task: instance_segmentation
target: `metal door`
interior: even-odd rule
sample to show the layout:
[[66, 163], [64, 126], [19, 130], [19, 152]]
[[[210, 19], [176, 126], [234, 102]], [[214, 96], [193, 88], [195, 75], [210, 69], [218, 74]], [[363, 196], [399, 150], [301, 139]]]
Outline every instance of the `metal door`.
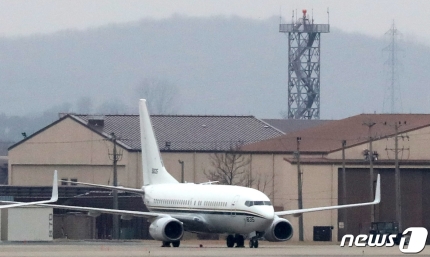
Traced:
[[239, 195], [236, 195], [233, 199], [232, 203], [231, 204], [231, 216], [234, 217], [236, 216], [237, 202], [238, 204]]

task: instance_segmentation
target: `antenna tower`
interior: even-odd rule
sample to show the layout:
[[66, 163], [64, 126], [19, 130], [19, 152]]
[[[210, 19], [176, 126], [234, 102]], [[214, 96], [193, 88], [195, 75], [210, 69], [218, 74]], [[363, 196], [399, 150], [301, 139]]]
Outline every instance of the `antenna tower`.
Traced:
[[[398, 55], [399, 50], [398, 43], [398, 38], [401, 34], [395, 26], [394, 20], [391, 27], [385, 34], [385, 35], [389, 37], [389, 45], [384, 48], [383, 51], [388, 53], [388, 58], [384, 64], [388, 73], [389, 86], [385, 95], [383, 105], [383, 110], [386, 111], [386, 101], [389, 94], [390, 102], [390, 113], [395, 113], [401, 111], [402, 107], [400, 89], [398, 81], [399, 64]], [[400, 108], [396, 108], [396, 103], [397, 101], [399, 106], [400, 104]]]
[[330, 28], [329, 24], [314, 24], [313, 18], [309, 19], [306, 10], [302, 10], [303, 16], [297, 20], [297, 10], [296, 12], [296, 21], [293, 15], [291, 24], [280, 24], [279, 32], [284, 33], [288, 33], [288, 54], [289, 58], [288, 71], [288, 119], [320, 119], [320, 33], [329, 33]]

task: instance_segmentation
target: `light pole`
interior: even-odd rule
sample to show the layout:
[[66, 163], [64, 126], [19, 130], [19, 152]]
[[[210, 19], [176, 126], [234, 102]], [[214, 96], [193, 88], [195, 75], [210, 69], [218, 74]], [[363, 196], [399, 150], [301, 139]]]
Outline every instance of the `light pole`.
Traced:
[[[300, 145], [301, 137], [297, 137], [297, 156], [296, 154], [297, 159], [297, 163], [298, 181], [298, 209], [303, 209], [302, 194], [302, 174], [300, 166]], [[303, 230], [303, 215], [300, 215], [298, 219], [299, 219], [299, 241], [304, 241]]]
[[184, 183], [184, 161], [180, 160], [177, 161], [181, 164], [181, 183]]
[[[373, 138], [371, 134], [371, 128], [377, 123], [369, 121], [362, 124], [366, 126], [369, 128], [369, 150], [365, 151], [365, 158], [368, 157], [370, 169], [370, 185], [369, 183], [370, 189], [370, 201], [373, 201], [374, 196], [373, 183], [374, 178], [373, 171], [373, 153], [372, 144]], [[372, 205], [370, 206], [371, 210], [371, 222], [374, 222], [375, 220], [374, 205]], [[367, 156], [366, 154], [367, 151]]]

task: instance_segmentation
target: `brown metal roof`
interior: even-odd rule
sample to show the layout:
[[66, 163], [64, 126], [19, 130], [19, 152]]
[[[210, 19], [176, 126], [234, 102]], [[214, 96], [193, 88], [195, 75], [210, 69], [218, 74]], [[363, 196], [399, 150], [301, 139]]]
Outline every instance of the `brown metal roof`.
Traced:
[[391, 136], [396, 132], [392, 124], [400, 122], [399, 132], [405, 132], [428, 126], [430, 125], [430, 114], [363, 114], [340, 120], [328, 122], [316, 127], [289, 133], [285, 135], [255, 143], [246, 145], [242, 148], [244, 151], [261, 152], [294, 152], [297, 148], [297, 137], [301, 137], [300, 148], [300, 152], [319, 153], [325, 153], [341, 149], [343, 139], [347, 141], [347, 147], [363, 143], [368, 141], [369, 133], [369, 127], [362, 124], [367, 123], [376, 123], [371, 129], [372, 137], [376, 139]]
[[278, 129], [282, 131], [286, 134], [296, 131], [307, 129], [309, 128], [318, 126], [331, 121], [333, 120], [307, 120], [285, 119], [263, 119], [263, 121]]

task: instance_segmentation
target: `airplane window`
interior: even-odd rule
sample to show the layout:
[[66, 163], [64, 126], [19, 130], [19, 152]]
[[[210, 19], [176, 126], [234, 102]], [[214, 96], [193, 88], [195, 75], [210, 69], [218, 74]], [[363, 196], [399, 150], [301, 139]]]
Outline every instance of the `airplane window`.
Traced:
[[269, 206], [273, 206], [272, 205], [270, 201], [264, 201], [264, 204]]
[[249, 207], [253, 206], [253, 201], [246, 201], [245, 204], [248, 208]]
[[264, 201], [254, 201], [254, 205], [264, 205]]

